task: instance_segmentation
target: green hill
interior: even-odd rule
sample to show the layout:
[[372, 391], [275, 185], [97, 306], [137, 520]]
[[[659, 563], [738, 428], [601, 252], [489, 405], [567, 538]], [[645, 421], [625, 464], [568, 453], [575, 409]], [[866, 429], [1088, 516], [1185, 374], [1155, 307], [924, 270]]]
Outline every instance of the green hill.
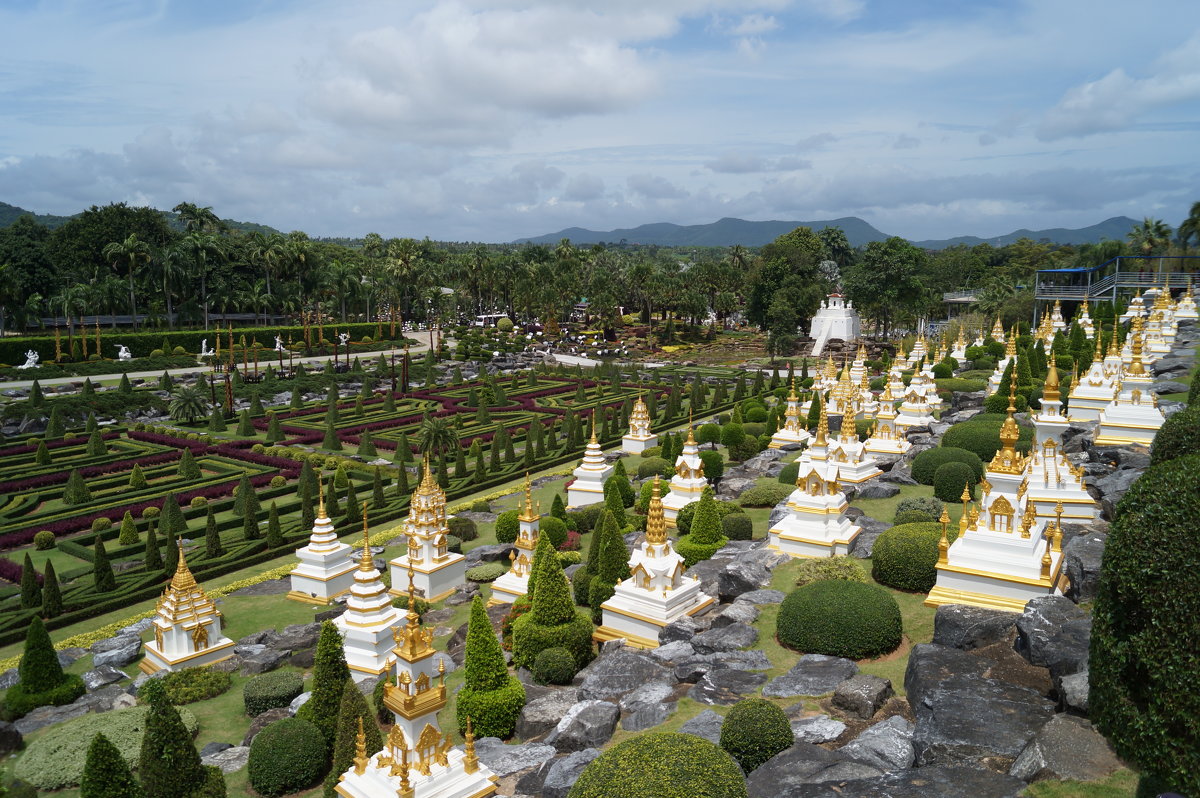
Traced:
[[[74, 216], [63, 216], [48, 214], [38, 214], [4, 202], [0, 202], [0, 228], [8, 227], [15, 222], [17, 218], [27, 214], [33, 216], [38, 223], [52, 229], [62, 226]], [[273, 228], [261, 224], [231, 220], [222, 220], [230, 229], [246, 232], [260, 232], [266, 234], [280, 232]], [[183, 225], [179, 220], [178, 214], [168, 211], [160, 211], [172, 229], [179, 231], [183, 231]]]
[[846, 217], [837, 219], [814, 221], [750, 221], [734, 218], [724, 218], [709, 224], [684, 226], [668, 223], [645, 224], [634, 228], [598, 231], [575, 227], [540, 236], [520, 239], [514, 243], [556, 244], [563, 238], [569, 238], [573, 244], [613, 243], [648, 244], [663, 246], [704, 246], [725, 247], [737, 244], [750, 247], [762, 246], [797, 227], [804, 226], [817, 230], [827, 226], [841, 228], [852, 246], [862, 246], [871, 241], [885, 240], [889, 237], [858, 217]]

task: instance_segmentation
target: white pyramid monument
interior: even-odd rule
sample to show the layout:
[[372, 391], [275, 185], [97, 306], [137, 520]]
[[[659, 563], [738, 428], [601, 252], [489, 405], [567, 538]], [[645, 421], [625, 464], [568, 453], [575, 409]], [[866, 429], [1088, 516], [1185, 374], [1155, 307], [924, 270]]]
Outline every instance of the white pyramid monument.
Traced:
[[327, 516], [324, 501], [323, 483], [319, 483], [320, 496], [318, 511], [308, 545], [296, 550], [296, 555], [300, 561], [290, 574], [291, 589], [287, 597], [292, 600], [321, 605], [327, 604], [335, 598], [348, 592], [353, 584], [356, 564], [353, 560], [350, 546], [338, 540], [333, 523]]
[[155, 640], [145, 644], [145, 655], [138, 667], [143, 673], [152, 674], [162, 670], [173, 671], [209, 665], [228, 659], [233, 655], [234, 642], [223, 635], [221, 626], [222, 616], [213, 602], [195, 580], [187, 565], [180, 541], [177, 567], [170, 583], [158, 601], [152, 624]]

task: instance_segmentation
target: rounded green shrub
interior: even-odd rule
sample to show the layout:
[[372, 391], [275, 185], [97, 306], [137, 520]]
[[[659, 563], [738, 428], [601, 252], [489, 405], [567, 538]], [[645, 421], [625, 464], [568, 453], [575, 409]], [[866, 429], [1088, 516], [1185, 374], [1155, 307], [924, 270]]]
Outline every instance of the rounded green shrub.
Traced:
[[[518, 618], [513, 624], [513, 640], [514, 660], [519, 666], [530, 667], [536, 658], [536, 654], [548, 648], [559, 647], [568, 650], [576, 660], [577, 667], [582, 667], [592, 660], [592, 633], [594, 629], [590, 619], [586, 614], [580, 613], [567, 622], [553, 626], [538, 625], [530, 612]], [[533, 652], [532, 656], [521, 659], [520, 652]]]
[[730, 540], [751, 540], [753, 536], [753, 524], [751, 518], [743, 512], [725, 515], [721, 520], [723, 535]]
[[[693, 501], [681, 508], [676, 519], [676, 524], [680, 534], [690, 534], [692, 524], [699, 502]], [[716, 500], [713, 505], [719, 520], [732, 515], [745, 515], [745, 510], [735, 501]]]
[[160, 349], [153, 349], [150, 354], [150, 357], [154, 357], [154, 358], [166, 356], [164, 350]]
[[[907, 511], [913, 511], [929, 517], [930, 522], [936, 520], [940, 517], [943, 506], [942, 502], [934, 497], [910, 497], [902, 499], [897, 505], [896, 510], [897, 515]], [[902, 523], [894, 520], [894, 524]]]
[[518, 518], [519, 514], [518, 510], [512, 509], [504, 512], [499, 515], [495, 523], [495, 531], [497, 542], [501, 544], [509, 543], [510, 544], [515, 542], [519, 532], [520, 527]]
[[447, 524], [450, 533], [463, 541], [470, 541], [475, 540], [478, 536], [478, 529], [476, 524], [472, 519], [458, 516], [454, 516], [447, 519]]
[[655, 446], [651, 447], [648, 447], [641, 452], [642, 458], [657, 458], [661, 457], [662, 447], [660, 446]]
[[[1171, 416], [1158, 431], [1153, 440], [1151, 450], [1151, 465], [1157, 464], [1200, 451], [1200, 405], [1194, 405]], [[1200, 383], [1200, 375], [1195, 378]]]
[[466, 579], [479, 583], [488, 583], [497, 579], [505, 573], [508, 569], [502, 562], [486, 562], [468, 569], [465, 574]]
[[[883, 532], [876, 540], [872, 553], [872, 577], [880, 583], [901, 590], [925, 593], [932, 589], [936, 581], [936, 565], [938, 558], [938, 545], [942, 528], [940, 523], [911, 523], [891, 527]], [[948, 537], [951, 542], [957, 537], [957, 525], [951, 524], [948, 529]]]
[[249, 782], [260, 795], [270, 798], [300, 791], [318, 782], [323, 776], [328, 765], [325, 739], [315, 725], [299, 718], [292, 717], [280, 720], [267, 726], [254, 737], [251, 743], [247, 767]]
[[565, 685], [571, 682], [577, 671], [574, 657], [567, 649], [559, 647], [553, 647], [544, 650], [536, 656], [530, 669], [535, 679], [542, 684]]
[[637, 475], [639, 479], [646, 479], [656, 475], [667, 476], [673, 471], [673, 464], [660, 457], [646, 457], [638, 466]]
[[208, 503], [208, 499], [203, 496], [195, 496], [190, 500], [189, 504], [192, 508], [196, 508], [205, 507]]
[[974, 487], [977, 482], [974, 471], [969, 465], [959, 462], [948, 462], [939, 466], [934, 475], [934, 493], [937, 498], [947, 502], [960, 501], [964, 488], [974, 497]]
[[184, 347], [180, 346], [175, 346], [172, 350], [172, 355], [176, 356], [187, 355], [188, 353]]
[[899, 525], [917, 523], [930, 523], [934, 522], [938, 519], [921, 510], [904, 510], [896, 513], [893, 519], [893, 525]]
[[779, 753], [791, 747], [795, 741], [790, 722], [783, 709], [768, 700], [760, 698], [749, 698], [735, 704], [723, 721], [720, 734], [720, 746], [734, 758], [745, 772], [749, 773]]
[[941, 446], [921, 452], [914, 460], [911, 472], [913, 477], [920, 485], [934, 485], [934, 474], [939, 466], [949, 462], [960, 462], [969, 465], [975, 474], [974, 483], [983, 478], [984, 466], [978, 455], [971, 451], [954, 447]]
[[786, 597], [781, 605], [777, 620], [777, 637], [782, 644], [797, 651], [858, 659], [880, 656], [896, 649], [902, 641], [902, 621], [899, 607], [894, 597], [878, 586], [845, 580], [820, 580], [796, 589]]
[[457, 714], [461, 718], [471, 717], [474, 732], [481, 736], [491, 736], [506, 739], [514, 734], [516, 721], [526, 701], [525, 688], [517, 678], [511, 676], [498, 689], [477, 691], [463, 686], [456, 695]]
[[539, 535], [545, 535], [551, 544], [556, 549], [566, 541], [568, 532], [566, 523], [563, 520], [553, 516], [544, 516], [540, 519], [539, 526]]
[[34, 537], [34, 543], [35, 549], [41, 551], [53, 549], [55, 546], [55, 536], [53, 532], [47, 530], [43, 530], [36, 533]]
[[744, 775], [734, 759], [718, 746], [698, 736], [680, 733], [650, 732], [631, 738], [611, 747], [586, 766], [568, 794], [568, 798], [708, 798], [746, 798], [747, 792]]
[[286, 478], [281, 475], [276, 475], [271, 478], [269, 483], [271, 487], [277, 488], [282, 487], [286, 484]]
[[850, 556], [834, 556], [836, 557], [805, 559], [797, 561], [795, 576], [795, 583], [797, 587], [821, 580], [841, 580], [867, 583], [866, 574], [863, 567], [857, 559]]
[[162, 511], [159, 507], [151, 505], [144, 508], [141, 513], [141, 517], [144, 519], [150, 519], [158, 517]]
[[502, 332], [511, 332], [514, 327], [514, 322], [510, 319], [506, 317], [498, 318], [496, 325], [497, 329]]
[[484, 513], [490, 513], [491, 511], [490, 505], [488, 501], [484, 499], [477, 499], [472, 502], [470, 510], [471, 512]]
[[91, 532], [100, 532], [108, 529], [113, 526], [112, 520], [106, 517], [100, 517], [93, 520], [91, 527]]
[[556, 555], [560, 563], [564, 569], [571, 565], [577, 564], [582, 562], [582, 552], [575, 550], [569, 550], [565, 551], [557, 551]]
[[746, 491], [739, 497], [738, 502], [742, 507], [773, 507], [788, 497], [794, 489], [794, 485], [769, 484], [755, 486]]
[[794, 486], [799, 472], [799, 463], [792, 462], [785, 465], [781, 470], [777, 478], [779, 483], [788, 486]]
[[162, 679], [171, 703], [176, 706], [213, 698], [229, 690], [232, 684], [232, 676], [227, 672], [214, 670], [210, 667], [195, 667], [169, 673]]
[[300, 674], [293, 671], [275, 671], [253, 677], [243, 688], [243, 698], [246, 714], [254, 717], [270, 709], [289, 706], [291, 702], [303, 692], [303, 680]]
[[[942, 447], [952, 447], [964, 449], [973, 452], [985, 463], [990, 462], [1000, 447], [999, 434], [1001, 426], [1006, 417], [1004, 414], [985, 413], [953, 425], [947, 430], [942, 439]], [[1028, 453], [1032, 440], [1033, 428], [1022, 426], [1019, 430], [1019, 438], [1015, 448], [1020, 452]]]

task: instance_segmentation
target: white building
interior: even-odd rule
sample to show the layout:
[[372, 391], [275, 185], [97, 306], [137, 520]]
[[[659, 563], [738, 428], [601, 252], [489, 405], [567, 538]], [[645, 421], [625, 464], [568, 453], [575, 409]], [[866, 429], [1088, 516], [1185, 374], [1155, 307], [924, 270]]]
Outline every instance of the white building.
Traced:
[[840, 489], [836, 466], [802, 461], [795, 489], [788, 498], [786, 516], [768, 530], [769, 548], [796, 558], [823, 558], [848, 554], [861, 529], [845, 515], [848, 505], [845, 495]]
[[392, 584], [391, 595], [403, 595], [395, 586], [401, 583], [404, 575], [411, 565], [416, 575], [416, 587], [428, 602], [439, 601], [451, 595], [457, 587], [465, 582], [465, 557], [448, 550], [446, 515], [446, 497], [434, 478], [426, 455], [423, 480], [410, 500], [409, 516], [403, 527], [407, 542], [407, 553], [389, 562]]
[[705, 477], [697, 443], [694, 437], [693, 427], [689, 424], [687, 437], [681, 453], [675, 461], [675, 474], [670, 481], [670, 491], [662, 500], [665, 521], [668, 528], [674, 528], [679, 511], [688, 504], [699, 500], [704, 489], [709, 484]]
[[144, 673], [152, 674], [162, 670], [173, 671], [209, 665], [228, 659], [233, 655], [234, 642], [223, 635], [221, 624], [221, 614], [194, 578], [187, 565], [181, 542], [179, 544], [178, 565], [170, 583], [158, 601], [152, 624], [155, 640], [145, 644], [145, 655], [138, 668]]
[[333, 620], [343, 638], [344, 655], [352, 676], [357, 681], [382, 674], [390, 668], [394, 660], [392, 653], [392, 629], [400, 622], [400, 615], [392, 603], [380, 572], [375, 566], [369, 543], [367, 511], [364, 506], [363, 519], [363, 543], [357, 569], [353, 573], [354, 581], [346, 605], [346, 611]]
[[861, 336], [861, 321], [857, 311], [853, 309], [852, 303], [847, 303], [841, 293], [833, 293], [828, 296], [827, 301], [822, 301], [820, 309], [812, 319], [810, 336], [815, 341], [811, 355], [816, 356], [822, 353], [827, 342], [831, 340], [855, 341]]
[[491, 597], [488, 602], [489, 606], [512, 603], [528, 593], [528, 582], [540, 533], [540, 504], [536, 510], [532, 498], [530, 479], [526, 476], [524, 487], [524, 498], [522, 512], [518, 515], [519, 532], [515, 542], [516, 550], [510, 554], [511, 568], [492, 583]]
[[613, 466], [606, 463], [605, 459], [596, 435], [596, 417], [593, 413], [592, 434], [581, 463], [573, 472], [575, 478], [568, 489], [568, 504], [567, 509], [572, 510], [588, 505], [600, 503], [604, 500], [603, 490], [605, 482], [613, 472]]
[[658, 437], [651, 432], [651, 422], [647, 407], [640, 393], [632, 410], [629, 421], [629, 429], [622, 439], [622, 451], [631, 454], [639, 454], [645, 450], [658, 444]]
[[313, 604], [324, 605], [349, 591], [354, 582], [354, 572], [356, 565], [352, 559], [350, 546], [338, 540], [333, 522], [327, 516], [324, 501], [323, 484], [321, 484], [318, 513], [307, 545], [295, 551], [300, 562], [290, 574], [291, 590], [288, 594], [289, 599]]
[[1157, 397], [1152, 391], [1153, 380], [1146, 370], [1142, 360], [1141, 317], [1135, 317], [1131, 337], [1131, 363], [1122, 372], [1119, 393], [1112, 403], [1101, 412], [1095, 442], [1100, 445], [1123, 444], [1134, 443], [1149, 446], [1165, 419], [1158, 407]]
[[801, 420], [801, 407], [795, 388], [795, 381], [793, 378], [785, 412], [785, 421], [782, 427], [774, 433], [768, 448], [777, 449], [788, 445], [806, 443], [811, 437], [805, 428]]

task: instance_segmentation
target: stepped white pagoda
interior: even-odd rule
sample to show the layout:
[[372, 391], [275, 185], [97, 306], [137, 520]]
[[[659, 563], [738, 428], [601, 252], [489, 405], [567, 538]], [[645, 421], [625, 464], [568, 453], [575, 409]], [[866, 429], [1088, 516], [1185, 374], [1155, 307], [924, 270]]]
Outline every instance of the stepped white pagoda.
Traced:
[[1138, 318], [1144, 316], [1146, 312], [1144, 305], [1144, 300], [1139, 289], [1136, 295], [1130, 302], [1126, 310], [1119, 318], [1119, 322], [1124, 322], [1129, 321], [1134, 318]]
[[492, 583], [491, 595], [488, 602], [489, 606], [512, 603], [528, 593], [528, 582], [534, 555], [540, 533], [540, 504], [536, 510], [532, 499], [531, 484], [527, 474], [524, 486], [524, 498], [522, 510], [518, 517], [519, 531], [515, 543], [516, 550], [510, 554], [511, 568]]
[[407, 539], [407, 552], [389, 562], [392, 584], [391, 595], [404, 595], [397, 588], [410, 565], [416, 573], [416, 587], [428, 602], [440, 601], [453, 593], [457, 587], [465, 582], [465, 556], [448, 551], [446, 515], [446, 497], [434, 478], [426, 455], [423, 480], [411, 498], [409, 515], [403, 526], [403, 532]]
[[1045, 518], [1065, 516], [1071, 523], [1089, 523], [1099, 515], [1099, 507], [1083, 485], [1083, 469], [1071, 464], [1062, 449], [1062, 435], [1070, 424], [1062, 412], [1060, 385], [1056, 367], [1052, 365], [1048, 372], [1043, 391], [1040, 410], [1032, 416], [1036, 431], [1026, 475], [1028, 500], [1033, 504], [1038, 515]]
[[1016, 354], [1016, 334], [1015, 329], [1006, 343], [1005, 355], [997, 364], [995, 369], [989, 380], [987, 388], [987, 394], [989, 396], [999, 390], [1001, 381], [1005, 370]]
[[811, 437], [803, 425], [801, 418], [801, 406], [795, 388], [795, 379], [793, 378], [790, 392], [787, 398], [787, 404], [784, 425], [774, 433], [768, 448], [777, 449], [788, 445], [806, 443]]
[[838, 339], [845, 341], [855, 341], [861, 336], [861, 319], [851, 303], [846, 302], [842, 294], [836, 292], [828, 295], [827, 301], [822, 301], [819, 310], [812, 318], [810, 337], [814, 339], [812, 355], [819, 355], [828, 341]]
[[675, 474], [670, 481], [670, 491], [662, 500], [665, 521], [668, 528], [674, 528], [679, 511], [688, 504], [699, 500], [704, 489], [708, 484], [699, 455], [698, 445], [694, 437], [694, 429], [689, 421], [687, 438], [680, 454], [675, 461]]
[[959, 362], [961, 368], [966, 358], [967, 343], [965, 339], [963, 326], [959, 325], [958, 336], [952, 349], [950, 354], [952, 358]]
[[152, 674], [162, 670], [173, 671], [209, 665], [228, 659], [233, 655], [234, 642], [223, 635], [221, 626], [222, 616], [213, 602], [195, 580], [187, 565], [181, 541], [179, 542], [178, 565], [170, 583], [158, 601], [152, 624], [155, 640], [145, 644], [145, 655], [138, 667], [143, 673]]
[[622, 451], [631, 454], [639, 454], [645, 450], [658, 444], [658, 437], [651, 432], [651, 422], [647, 407], [640, 393], [630, 415], [628, 433], [622, 437]]
[[1153, 380], [1145, 368], [1142, 358], [1141, 318], [1137, 316], [1133, 323], [1133, 331], [1130, 336], [1131, 362], [1122, 372], [1119, 393], [1112, 403], [1101, 412], [1095, 442], [1102, 445], [1135, 443], [1148, 446], [1166, 419], [1159, 409], [1157, 396], [1151, 391]]
[[367, 512], [363, 507], [362, 550], [344, 613], [336, 618], [334, 622], [343, 638], [344, 655], [352, 676], [357, 682], [381, 674], [388, 670], [394, 660], [392, 653], [392, 630], [400, 621], [400, 614], [392, 605], [389, 593], [376, 566], [370, 549]]
[[1179, 320], [1194, 320], [1200, 318], [1200, 314], [1197, 311], [1197, 307], [1193, 293], [1190, 279], [1185, 292], [1176, 303], [1174, 313], [1175, 318]]
[[837, 441], [833, 445], [827, 461], [837, 467], [839, 481], [843, 483], [858, 484], [878, 476], [882, 473], [872, 455], [866, 450], [865, 442], [859, 440], [853, 420], [844, 417]]
[[1061, 301], [1056, 299], [1052, 310], [1050, 314], [1050, 322], [1055, 331], [1064, 331], [1068, 327], [1062, 313]]
[[606, 462], [597, 438], [596, 429], [596, 413], [592, 414], [592, 433], [580, 465], [572, 472], [575, 478], [568, 489], [568, 510], [573, 510], [588, 505], [599, 503], [604, 500], [603, 489], [605, 481], [611, 476], [614, 467]]
[[1099, 419], [1101, 413], [1113, 400], [1119, 391], [1122, 363], [1113, 337], [1106, 358], [1101, 350], [1102, 337], [1097, 334], [1095, 352], [1089, 369], [1072, 387], [1069, 397], [1068, 414], [1069, 421], [1094, 421]]
[[291, 590], [286, 597], [293, 600], [320, 605], [328, 604], [336, 597], [347, 593], [353, 584], [356, 565], [351, 555], [351, 547], [338, 540], [334, 525], [327, 515], [324, 500], [323, 483], [319, 483], [320, 495], [318, 513], [307, 545], [295, 551], [300, 562], [290, 574]]
[[686, 575], [683, 557], [675, 551], [667, 535], [663, 504], [660, 498], [660, 479], [655, 477], [647, 513], [645, 541], [634, 550], [629, 561], [631, 576], [616, 585], [614, 595], [602, 604], [602, 625], [592, 634], [597, 643], [623, 638], [629, 646], [645, 649], [657, 648], [660, 629], [682, 617], [697, 614], [714, 603], [715, 599], [702, 592], [699, 579]]
[[860, 343], [857, 349], [854, 359], [851, 363], [850, 370], [850, 381], [856, 385], [862, 384], [863, 379], [867, 374], [867, 369], [866, 365], [867, 355], [865, 345]]
[[1076, 314], [1075, 320], [1083, 330], [1088, 338], [1091, 339], [1095, 337], [1095, 327], [1093, 319], [1090, 316], [1088, 303], [1085, 299]]
[[802, 461], [796, 483], [796, 489], [789, 495], [786, 515], [768, 530], [769, 548], [796, 558], [823, 558], [848, 554], [861, 529], [846, 516], [848, 505], [845, 495], [840, 489], [837, 466], [822, 462]]
[[889, 384], [879, 399], [879, 408], [875, 415], [875, 421], [870, 435], [864, 443], [865, 452], [883, 454], [905, 454], [912, 446], [905, 436], [902, 429], [896, 423], [898, 415], [895, 408], [895, 401]]

